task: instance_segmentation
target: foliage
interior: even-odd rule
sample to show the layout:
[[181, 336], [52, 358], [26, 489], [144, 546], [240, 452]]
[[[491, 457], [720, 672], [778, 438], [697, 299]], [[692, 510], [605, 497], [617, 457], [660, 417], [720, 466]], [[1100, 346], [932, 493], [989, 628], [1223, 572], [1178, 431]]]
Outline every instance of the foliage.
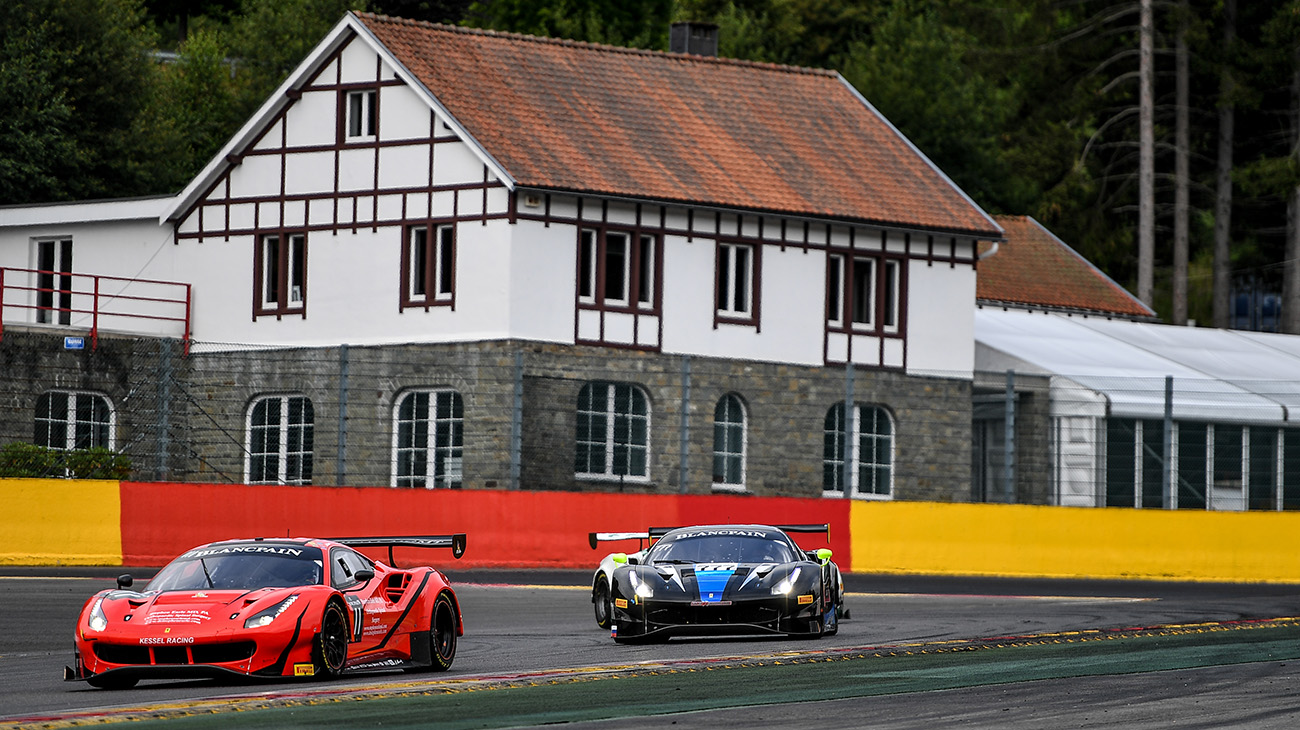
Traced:
[[5, 7], [6, 20], [0, 26], [0, 203], [21, 203], [135, 195], [151, 191], [149, 182], [140, 176], [138, 163], [153, 151], [133, 130], [150, 84], [150, 51], [156, 44], [144, 24], [140, 0], [11, 0]]
[[64, 451], [15, 441], [0, 448], [0, 477], [24, 478], [127, 479], [131, 472], [131, 461], [126, 456], [101, 447]]
[[[837, 70], [981, 206], [993, 213], [1032, 214], [1120, 283], [1130, 282], [1136, 263], [1137, 0], [1003, 0], [997, 3], [954, 0], [644, 0], [204, 0], [10, 0], [0, 31], [0, 205], [171, 192], [188, 182], [351, 7], [411, 18], [666, 51], [671, 20], [717, 23], [720, 56]], [[1191, 258], [1197, 262], [1212, 240], [1218, 107], [1232, 103], [1236, 122], [1233, 216], [1233, 277], [1272, 286], [1283, 258], [1287, 194], [1300, 179], [1297, 145], [1300, 123], [1290, 113], [1300, 42], [1300, 0], [1254, 3], [1236, 0], [1237, 43], [1224, 41], [1225, 0], [1156, 4], [1157, 270], [1171, 267], [1173, 135], [1173, 36], [1184, 20], [1191, 52]], [[158, 63], [151, 52], [179, 33], [177, 62]], [[1192, 279], [1192, 298], [1211, 285], [1212, 276]]]
[[236, 62], [228, 58], [222, 36], [217, 31], [205, 30], [191, 36], [180, 46], [176, 62], [158, 65], [146, 115], [140, 119], [139, 132], [169, 153], [151, 158], [146, 164], [147, 173], [160, 189], [175, 190], [182, 188], [225, 142], [242, 120], [237, 102], [239, 88], [235, 76]]
[[466, 20], [473, 25], [486, 28], [638, 48], [666, 49], [673, 5], [672, 0], [645, 0], [633, 3], [607, 0], [557, 0], [550, 2], [538, 2], [534, 0], [479, 0], [471, 4]]
[[239, 90], [241, 119], [251, 115], [350, 9], [366, 10], [365, 0], [243, 0], [240, 11], [230, 26], [230, 54], [238, 60]]

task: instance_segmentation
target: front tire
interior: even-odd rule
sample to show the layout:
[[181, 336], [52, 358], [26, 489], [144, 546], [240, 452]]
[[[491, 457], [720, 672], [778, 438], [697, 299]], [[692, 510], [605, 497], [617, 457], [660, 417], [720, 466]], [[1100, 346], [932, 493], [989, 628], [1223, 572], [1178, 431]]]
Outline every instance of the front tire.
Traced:
[[320, 632], [317, 634], [313, 649], [313, 662], [315, 666], [315, 676], [329, 678], [337, 677], [343, 670], [346, 660], [349, 635], [346, 611], [337, 601], [330, 601], [326, 606], [322, 615]]
[[593, 599], [595, 618], [598, 627], [609, 630], [612, 620], [612, 601], [608, 581], [603, 575], [597, 581], [593, 593]]

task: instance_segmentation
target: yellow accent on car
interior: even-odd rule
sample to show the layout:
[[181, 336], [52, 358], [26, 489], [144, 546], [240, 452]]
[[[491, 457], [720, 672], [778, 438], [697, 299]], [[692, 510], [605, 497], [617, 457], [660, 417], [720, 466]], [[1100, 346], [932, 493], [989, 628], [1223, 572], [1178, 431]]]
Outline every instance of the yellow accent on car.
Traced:
[[627, 603], [626, 599], [621, 598], [617, 598], [614, 602], [616, 607], [623, 609], [627, 608], [628, 603]]
[[294, 676], [313, 676], [315, 673], [315, 668], [313, 664], [307, 663], [296, 663], [294, 666]]
[[814, 595], [809, 594], [798, 596], [798, 604], [803, 605], [810, 604], [814, 602]]

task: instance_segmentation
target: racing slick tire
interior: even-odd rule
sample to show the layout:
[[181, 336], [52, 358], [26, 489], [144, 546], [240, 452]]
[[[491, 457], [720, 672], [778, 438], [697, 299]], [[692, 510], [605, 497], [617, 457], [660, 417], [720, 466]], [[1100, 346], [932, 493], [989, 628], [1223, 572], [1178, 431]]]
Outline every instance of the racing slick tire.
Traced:
[[325, 678], [337, 677], [342, 671], [347, 657], [349, 634], [346, 609], [336, 600], [331, 600], [327, 604], [322, 615], [320, 632], [316, 636], [313, 646], [312, 658], [315, 666], [315, 676]]
[[613, 609], [608, 580], [602, 574], [597, 580], [593, 593], [594, 614], [597, 625], [602, 629], [610, 629]]
[[447, 592], [442, 592], [436, 599], [433, 607], [429, 639], [431, 644], [430, 649], [431, 663], [429, 671], [445, 671], [450, 668], [455, 657], [457, 642], [457, 624], [455, 607]]
[[86, 679], [87, 683], [94, 687], [109, 690], [122, 690], [129, 689], [135, 686], [139, 681], [138, 677], [120, 676], [107, 675], [109, 676], [93, 676]]

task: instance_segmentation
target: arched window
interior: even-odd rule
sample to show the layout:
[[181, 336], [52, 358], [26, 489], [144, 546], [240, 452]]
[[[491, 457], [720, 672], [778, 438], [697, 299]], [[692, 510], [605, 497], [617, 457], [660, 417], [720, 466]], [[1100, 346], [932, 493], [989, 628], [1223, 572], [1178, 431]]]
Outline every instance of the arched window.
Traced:
[[308, 484], [312, 481], [314, 437], [314, 411], [311, 401], [302, 395], [273, 395], [256, 398], [248, 412], [247, 438], [246, 481], [251, 484]]
[[36, 445], [58, 450], [86, 449], [96, 447], [113, 449], [115, 414], [107, 397], [91, 392], [55, 390], [45, 392], [38, 398], [35, 417], [34, 441]]
[[837, 403], [828, 410], [825, 420], [824, 435], [824, 496], [838, 496], [892, 498], [892, 470], [894, 447], [892, 418], [882, 407], [855, 403], [846, 422], [844, 403]]
[[746, 416], [744, 404], [739, 396], [732, 392], [721, 397], [715, 406], [714, 421], [713, 471], [712, 480], [715, 488], [726, 489], [744, 489], [746, 464]]
[[393, 486], [403, 487], [444, 488], [459, 488], [462, 484], [463, 436], [463, 403], [461, 395], [452, 389], [410, 391], [400, 396], [395, 407]]
[[649, 428], [650, 418], [647, 396], [639, 387], [625, 383], [591, 382], [584, 385], [579, 393], [576, 417], [575, 472], [578, 477], [648, 479]]

